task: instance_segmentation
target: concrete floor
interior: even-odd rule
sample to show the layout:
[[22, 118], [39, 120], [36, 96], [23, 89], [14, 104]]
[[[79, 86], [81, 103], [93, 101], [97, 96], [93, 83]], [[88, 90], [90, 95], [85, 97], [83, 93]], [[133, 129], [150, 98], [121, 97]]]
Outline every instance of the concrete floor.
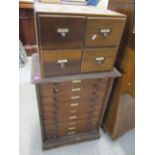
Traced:
[[47, 151], [42, 151], [41, 146], [41, 138], [38, 112], [34, 86], [30, 82], [30, 74], [31, 58], [28, 58], [28, 63], [22, 68], [21, 68], [19, 72], [20, 74], [19, 88], [20, 92], [19, 106], [20, 110], [19, 118], [20, 116], [20, 136], [19, 134], [20, 140], [20, 149], [19, 151], [20, 155], [134, 155], [135, 153], [135, 132], [136, 131], [132, 130], [120, 138], [115, 141], [112, 141], [107, 134], [101, 130], [100, 129], [101, 135], [101, 139], [86, 142], [70, 145], [65, 146]]

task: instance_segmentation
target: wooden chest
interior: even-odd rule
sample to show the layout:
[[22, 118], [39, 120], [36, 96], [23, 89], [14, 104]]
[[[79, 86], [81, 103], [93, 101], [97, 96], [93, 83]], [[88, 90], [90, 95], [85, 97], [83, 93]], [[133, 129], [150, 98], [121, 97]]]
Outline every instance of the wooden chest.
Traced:
[[120, 46], [118, 54], [116, 61], [116, 64], [117, 68], [121, 70], [123, 74], [122, 74], [121, 78], [120, 78], [116, 81], [114, 83], [113, 89], [111, 93], [111, 100], [109, 100], [108, 107], [107, 107], [105, 116], [103, 122], [103, 128], [108, 132], [112, 139], [116, 139], [135, 127], [135, 0], [125, 0], [119, 1], [113, 0], [109, 0], [109, 3], [108, 8], [112, 9], [113, 10], [118, 11], [127, 15], [127, 19], [125, 29]]
[[41, 70], [42, 76], [47, 77], [62, 75], [77, 74], [81, 73], [96, 72], [107, 71], [112, 70], [117, 54], [117, 50], [119, 46], [120, 41], [125, 23], [125, 16], [116, 12], [83, 6], [78, 6], [56, 5], [50, 4], [46, 5], [41, 3], [36, 3], [35, 5], [37, 32], [38, 39], [39, 51]]
[[45, 4], [37, 2], [34, 6], [37, 31], [37, 38], [39, 55], [33, 55], [32, 68], [32, 82], [35, 84], [36, 88], [38, 103], [42, 133], [43, 145], [43, 150], [61, 145], [99, 138], [99, 128], [101, 124], [114, 78], [120, 76], [120, 74], [113, 66], [117, 53], [117, 51], [125, 22], [125, 16], [111, 11], [94, 8], [86, 6], [76, 6]]
[[120, 73], [114, 68], [112, 71], [101, 73], [92, 73], [64, 76], [60, 76], [48, 78], [41, 77], [41, 73], [39, 65], [39, 56], [35, 53], [32, 58], [32, 83], [34, 83], [36, 87], [37, 96], [39, 111], [41, 128], [42, 130], [43, 149], [46, 149], [72, 143], [99, 138], [99, 128], [106, 108], [107, 102], [111, 89], [114, 77], [120, 77]]

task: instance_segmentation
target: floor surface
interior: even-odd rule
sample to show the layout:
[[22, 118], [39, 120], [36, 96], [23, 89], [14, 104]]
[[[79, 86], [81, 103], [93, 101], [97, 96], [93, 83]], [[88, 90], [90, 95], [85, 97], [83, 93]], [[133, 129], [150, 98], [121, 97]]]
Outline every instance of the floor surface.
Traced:
[[114, 141], [111, 140], [107, 133], [106, 133], [101, 130], [100, 129], [101, 135], [101, 139], [86, 142], [70, 145], [65, 146], [47, 151], [42, 151], [41, 146], [41, 136], [39, 123], [39, 119], [37, 106], [35, 90], [34, 85], [32, 85], [30, 79], [31, 63], [31, 59], [29, 56], [28, 61], [28, 63], [24, 67], [20, 69], [19, 73], [20, 75], [19, 88], [20, 92], [19, 105], [20, 115], [19, 113], [20, 121], [20, 137], [20, 149], [19, 151], [20, 155], [134, 155], [135, 145], [135, 132], [136, 131], [132, 130], [120, 138]]

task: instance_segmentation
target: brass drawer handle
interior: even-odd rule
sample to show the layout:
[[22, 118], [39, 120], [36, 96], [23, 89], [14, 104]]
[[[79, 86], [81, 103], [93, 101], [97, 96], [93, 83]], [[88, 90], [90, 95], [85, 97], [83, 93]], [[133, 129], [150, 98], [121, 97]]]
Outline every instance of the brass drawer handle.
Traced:
[[78, 117], [76, 116], [70, 116], [69, 119], [76, 119]]
[[57, 60], [57, 63], [61, 65], [61, 69], [62, 67], [63, 69], [68, 62], [68, 60], [66, 59], [59, 59], [61, 60]]
[[111, 29], [109, 28], [103, 28], [99, 30], [100, 33], [105, 37], [106, 37], [111, 33]]
[[70, 131], [72, 132], [68, 132], [68, 135], [71, 135], [77, 133], [74, 131]]
[[62, 38], [66, 37], [66, 35], [69, 31], [69, 29], [67, 28], [58, 28], [57, 31], [57, 33], [60, 33]]
[[67, 124], [71, 125], [75, 125], [77, 123], [75, 122], [70, 122]]
[[77, 99], [81, 98], [79, 97], [81, 96], [72, 96], [71, 98], [72, 100]]
[[75, 88], [71, 89], [72, 92], [79, 91], [82, 89], [80, 88]]
[[104, 63], [105, 57], [96, 57], [95, 59], [97, 63], [97, 64], [101, 64], [103, 61]]
[[76, 113], [78, 111], [76, 110], [71, 110], [70, 113]]
[[70, 104], [71, 107], [78, 106], [79, 106], [79, 103], [74, 103]]
[[81, 83], [81, 80], [73, 80], [72, 83]]
[[75, 130], [77, 128], [75, 127], [69, 127], [68, 130]]

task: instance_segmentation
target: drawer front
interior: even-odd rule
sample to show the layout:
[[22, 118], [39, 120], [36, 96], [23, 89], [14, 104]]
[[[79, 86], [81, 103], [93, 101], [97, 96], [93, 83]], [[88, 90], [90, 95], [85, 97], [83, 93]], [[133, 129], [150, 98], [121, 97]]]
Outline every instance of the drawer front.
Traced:
[[105, 94], [105, 91], [98, 91], [100, 92], [95, 92], [88, 96], [87, 93], [88, 92], [83, 93], [79, 93], [74, 95], [70, 94], [66, 95], [61, 96], [63, 95], [57, 95], [53, 97], [54, 96], [49, 96], [43, 97], [41, 98], [46, 98], [50, 99], [51, 102], [63, 103], [72, 102], [79, 102], [81, 100], [88, 100], [86, 99], [91, 100], [95, 99], [94, 100], [102, 98]]
[[100, 104], [102, 103], [98, 104], [96, 102], [94, 106], [89, 104], [83, 103], [85, 104], [75, 103], [69, 103], [71, 104], [66, 104], [58, 105], [57, 108], [56, 108], [51, 105], [42, 106], [42, 111], [44, 114], [42, 115], [46, 116], [46, 112], [48, 117], [50, 114], [54, 114], [56, 113], [58, 115], [70, 115], [68, 116], [73, 115], [80, 114], [89, 113], [90, 111], [93, 112], [100, 112], [101, 108], [102, 108], [102, 104]]
[[70, 100], [72, 99], [62, 102], [63, 100], [60, 102], [59, 102], [55, 100], [50, 97], [48, 97], [40, 98], [41, 106], [45, 106], [54, 105], [59, 107], [64, 106], [67, 104], [68, 105], [74, 103], [78, 103], [79, 105], [83, 104], [87, 104], [91, 103], [94, 104], [92, 103], [98, 104], [102, 104], [102, 103], [104, 96], [105, 95], [100, 96], [95, 98], [90, 98], [89, 96], [88, 100], [86, 97], [86, 99], [82, 99], [78, 98], [80, 99]]
[[82, 54], [81, 50], [60, 50], [58, 51], [43, 51], [42, 54], [42, 58], [41, 56], [42, 62], [42, 72], [43, 76], [47, 77], [59, 75], [72, 74], [76, 73], [80, 73], [81, 60], [81, 56]]
[[117, 53], [117, 49], [115, 48], [103, 48], [99, 49], [88, 49], [84, 50], [83, 55], [82, 62], [82, 66], [81, 68], [82, 72], [90, 72], [101, 71], [105, 71], [112, 70], [116, 57]]
[[61, 49], [70, 48], [82, 48], [83, 43], [84, 41], [83, 37], [85, 34], [86, 17], [76, 16], [71, 16], [45, 15], [38, 15], [38, 27], [39, 35], [40, 41], [39, 39], [40, 45], [42, 50]]
[[65, 96], [65, 98], [68, 94], [71, 98], [71, 96], [82, 96], [80, 97], [88, 96], [86, 97], [90, 96], [90, 98], [93, 94], [93, 96], [104, 91], [105, 91], [106, 87], [106, 84], [103, 84], [105, 85], [101, 85], [103, 86], [101, 87], [95, 85], [94, 87], [89, 87], [89, 85], [87, 89], [87, 87], [77, 87], [71, 88], [67, 90], [65, 89], [67, 88], [57, 89], [55, 88], [51, 89], [53, 88], [49, 89], [51, 88], [45, 89], [40, 89], [40, 96], [43, 97], [53, 97], [57, 98], [63, 96], [61, 97]]
[[[40, 106], [43, 129], [44, 134], [46, 139], [52, 139], [63, 136], [67, 136], [77, 134], [84, 132], [88, 132], [95, 129], [99, 127], [99, 122], [102, 110], [104, 106], [104, 99], [107, 85], [109, 82], [109, 78], [105, 78], [101, 79], [81, 80], [76, 79], [72, 81], [56, 83], [46, 83], [38, 84], [38, 93], [40, 102]], [[57, 90], [56, 95], [51, 92]], [[77, 90], [71, 90], [80, 88], [80, 92]]]
[[[83, 102], [73, 102], [63, 103], [65, 104], [61, 103], [60, 104], [58, 103], [53, 103], [45, 105], [42, 105], [42, 109], [43, 113], [50, 113], [57, 112], [58, 114], [62, 114], [62, 115], [67, 113], [67, 114], [71, 115], [70, 114], [84, 113], [89, 112], [89, 111], [93, 105], [99, 110], [100, 110], [102, 104], [100, 103], [93, 102], [89, 101], [86, 100], [86, 102], [82, 101]], [[72, 110], [77, 110], [73, 112]]]
[[78, 102], [59, 104], [55, 104], [53, 103], [44, 105], [43, 103], [41, 107], [42, 111], [42, 116], [44, 121], [43, 121], [45, 125], [48, 125], [48, 123], [53, 124], [54, 124], [55, 120], [57, 122], [61, 122], [68, 121], [77, 120], [85, 118], [90, 118], [92, 114], [92, 116], [99, 116], [102, 108], [103, 103], [103, 99], [99, 101], [91, 101], [87, 100], [84, 102], [85, 101]]
[[39, 84], [39, 88], [42, 89], [58, 89], [60, 91], [62, 90], [69, 91], [73, 88], [87, 88], [88, 86], [91, 87], [98, 86], [102, 87], [103, 85], [107, 84], [107, 83], [109, 79], [110, 78], [106, 78], [102, 79], [92, 79], [82, 80], [76, 79], [71, 81], [63, 82], [59, 82], [49, 83]]
[[87, 97], [90, 96], [94, 95], [100, 91], [102, 91], [102, 92], [106, 90], [107, 83], [109, 79], [110, 78], [103, 78], [105, 79], [100, 79], [82, 80], [75, 80], [67, 82], [53, 83], [51, 83], [39, 84], [39, 87], [40, 97], [57, 97], [71, 94], [72, 96], [76, 95], [80, 96], [79, 95], [83, 96], [86, 95]]
[[79, 103], [70, 103], [70, 104], [61, 106], [57, 108], [52, 107], [48, 106], [44, 106], [42, 112], [43, 110], [43, 118], [46, 119], [51, 118], [55, 115], [58, 119], [61, 119], [61, 116], [63, 121], [65, 116], [65, 118], [69, 119], [70, 116], [79, 116], [85, 114], [90, 115], [88, 114], [93, 113], [97, 115], [100, 113], [100, 110], [102, 106], [102, 104], [94, 105], [95, 106], [88, 104], [90, 105], [84, 105], [80, 104], [76, 106], [72, 107], [74, 106], [71, 106]]
[[125, 19], [114, 18], [108, 17], [100, 18], [90, 17], [88, 18], [86, 34], [85, 46], [88, 47], [95, 47], [112, 46], [118, 46], [121, 38], [124, 27], [125, 21]]
[[62, 136], [67, 136], [80, 133], [82, 132], [86, 132], [92, 130], [96, 128], [98, 124], [98, 118], [93, 118], [92, 120], [84, 119], [76, 121], [65, 122], [63, 123], [52, 125], [50, 125], [44, 126], [44, 130], [45, 132], [46, 138], [52, 138]]
[[82, 119], [86, 119], [87, 117], [87, 120], [90, 116], [91, 114], [91, 117], [99, 117], [100, 114], [99, 111], [96, 111], [90, 114], [90, 112], [89, 114], [87, 109], [86, 113], [79, 114], [81, 113], [73, 114], [69, 114], [67, 113], [63, 114], [59, 113], [56, 115], [52, 113], [43, 113], [43, 119], [46, 120], [51, 120], [52, 123], [54, 118], [54, 122], [58, 122], [61, 123], [59, 122], [73, 121]]

